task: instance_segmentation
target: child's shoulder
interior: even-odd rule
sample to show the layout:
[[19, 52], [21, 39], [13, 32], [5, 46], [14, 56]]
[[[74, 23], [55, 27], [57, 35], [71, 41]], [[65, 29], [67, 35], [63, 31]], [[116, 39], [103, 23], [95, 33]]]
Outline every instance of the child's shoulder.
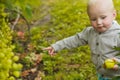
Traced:
[[95, 31], [93, 27], [91, 26], [87, 27], [83, 30], [90, 31]]
[[91, 35], [89, 34], [95, 34], [96, 33], [95, 29], [91, 26], [84, 28], [82, 32], [83, 33]]

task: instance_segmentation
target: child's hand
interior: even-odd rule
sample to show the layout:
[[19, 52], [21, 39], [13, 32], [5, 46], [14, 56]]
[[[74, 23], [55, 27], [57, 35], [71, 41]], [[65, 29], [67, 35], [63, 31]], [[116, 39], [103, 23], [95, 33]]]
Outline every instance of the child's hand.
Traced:
[[118, 70], [119, 68], [119, 67], [116, 63], [113, 68], [114, 70]]
[[116, 63], [113, 68], [114, 70], [118, 70], [119, 69], [119, 65], [117, 64], [118, 62], [116, 58], [114, 58], [116, 57], [112, 58]]
[[110, 59], [106, 59], [104, 64], [106, 69], [111, 69], [118, 70], [119, 68], [119, 66], [117, 64], [117, 59], [116, 58], [112, 58]]
[[55, 54], [55, 49], [54, 51], [53, 47], [46, 47], [48, 48], [44, 48], [43, 50], [47, 50], [49, 55], [52, 56]]

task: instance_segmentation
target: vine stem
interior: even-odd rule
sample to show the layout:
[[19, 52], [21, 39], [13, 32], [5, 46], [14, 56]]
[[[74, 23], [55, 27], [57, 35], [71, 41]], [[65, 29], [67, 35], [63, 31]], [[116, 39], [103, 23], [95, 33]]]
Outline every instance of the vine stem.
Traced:
[[11, 28], [13, 31], [16, 24], [17, 24], [20, 17], [20, 14], [18, 12], [17, 17], [15, 20], [15, 21], [12, 26]]

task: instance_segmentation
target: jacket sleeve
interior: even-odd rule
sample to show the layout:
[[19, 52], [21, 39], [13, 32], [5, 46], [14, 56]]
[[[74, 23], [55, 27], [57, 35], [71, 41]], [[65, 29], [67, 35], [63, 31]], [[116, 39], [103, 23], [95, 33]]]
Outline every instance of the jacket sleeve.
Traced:
[[77, 47], [82, 45], [86, 45], [88, 42], [88, 37], [89, 35], [88, 34], [89, 30], [87, 28], [82, 31], [82, 32], [70, 37], [64, 39], [56, 42], [56, 43], [51, 45], [54, 49], [55, 51], [59, 51], [66, 48], [67, 49], [69, 49]]

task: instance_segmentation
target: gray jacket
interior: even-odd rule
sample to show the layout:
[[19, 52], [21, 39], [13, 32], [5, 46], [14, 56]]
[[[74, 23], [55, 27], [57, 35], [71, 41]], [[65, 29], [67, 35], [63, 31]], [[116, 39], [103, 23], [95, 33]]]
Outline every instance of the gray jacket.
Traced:
[[96, 67], [98, 73], [99, 73], [105, 76], [105, 77], [109, 77], [116, 76], [120, 75], [120, 69], [118, 70], [109, 69], [105, 69], [103, 66], [104, 62], [105, 59], [110, 58], [116, 57], [120, 62], [120, 56], [116, 56], [119, 52], [112, 48], [116, 47], [120, 47], [120, 25], [115, 21], [113, 21], [112, 26], [113, 27], [111, 27], [106, 31], [102, 33], [97, 32], [93, 27], [88, 27], [81, 32], [75, 35], [64, 39], [59, 41], [54, 44], [50, 45], [55, 49], [55, 51], [63, 50], [62, 49], [66, 48], [68, 49], [78, 47], [84, 45], [89, 45], [91, 50], [91, 54], [92, 60]]

